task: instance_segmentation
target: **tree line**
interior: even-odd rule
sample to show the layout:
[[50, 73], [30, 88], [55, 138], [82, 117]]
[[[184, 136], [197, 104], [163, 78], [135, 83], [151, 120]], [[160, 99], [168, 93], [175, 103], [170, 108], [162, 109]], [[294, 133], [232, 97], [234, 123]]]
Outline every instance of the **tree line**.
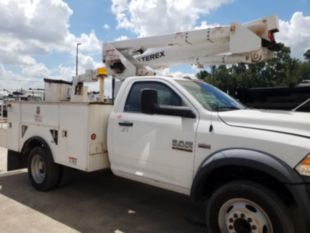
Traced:
[[219, 66], [213, 66], [208, 70], [202, 70], [195, 75], [199, 79], [209, 83], [234, 96], [235, 91], [240, 88], [275, 87], [292, 87], [304, 80], [310, 79], [310, 49], [304, 53], [304, 60], [302, 60], [291, 57], [291, 51], [289, 47], [284, 46], [284, 44], [280, 44], [280, 49], [277, 53], [276, 51], [273, 59], [253, 64], [238, 64], [230, 66], [221, 65]]

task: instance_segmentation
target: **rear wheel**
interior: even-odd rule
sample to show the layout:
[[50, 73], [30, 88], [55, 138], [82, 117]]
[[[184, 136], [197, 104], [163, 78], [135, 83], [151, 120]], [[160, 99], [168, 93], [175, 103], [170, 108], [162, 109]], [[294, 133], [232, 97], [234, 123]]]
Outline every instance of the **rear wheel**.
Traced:
[[58, 185], [60, 178], [61, 174], [61, 170], [60, 166], [54, 163], [51, 153], [47, 150], [40, 147], [37, 147], [30, 151], [28, 162], [28, 175], [31, 182], [34, 187], [35, 188], [40, 191], [46, 191], [50, 190], [54, 188]]
[[208, 233], [287, 233], [294, 233], [293, 225], [289, 217], [288, 212], [285, 206], [278, 197], [270, 190], [263, 186], [253, 182], [241, 181], [237, 182], [231, 182], [218, 189], [212, 196], [207, 204], [207, 211], [206, 218]]

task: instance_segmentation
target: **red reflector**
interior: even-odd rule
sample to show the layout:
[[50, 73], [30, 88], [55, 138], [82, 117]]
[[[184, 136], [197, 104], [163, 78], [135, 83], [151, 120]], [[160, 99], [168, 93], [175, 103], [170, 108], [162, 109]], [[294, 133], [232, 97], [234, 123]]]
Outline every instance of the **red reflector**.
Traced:
[[91, 135], [91, 140], [95, 140], [96, 138], [96, 134], [94, 133], [92, 134]]
[[269, 31], [268, 36], [269, 40], [272, 42], [274, 42], [275, 41], [274, 34], [273, 32]]

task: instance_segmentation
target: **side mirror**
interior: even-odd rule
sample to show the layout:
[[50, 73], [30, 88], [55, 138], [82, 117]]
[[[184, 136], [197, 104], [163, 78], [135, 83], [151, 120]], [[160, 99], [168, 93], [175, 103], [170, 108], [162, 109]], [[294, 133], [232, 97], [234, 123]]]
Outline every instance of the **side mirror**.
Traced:
[[196, 116], [190, 108], [185, 106], [168, 106], [162, 105], [158, 106], [159, 105], [155, 106], [155, 113], [157, 114], [174, 116], [178, 116], [186, 118], [196, 118]]
[[158, 94], [156, 90], [152, 89], [143, 89], [141, 92], [141, 101], [140, 99], [141, 105], [141, 111], [142, 113], [151, 114], [158, 114], [163, 115], [178, 116], [188, 118], [196, 118], [196, 116], [189, 107], [183, 106], [176, 106], [158, 105]]
[[143, 113], [150, 114], [154, 114], [155, 112], [155, 106], [159, 105], [158, 104], [158, 95], [156, 90], [152, 89], [143, 89], [141, 92], [141, 101], [140, 99], [141, 107], [141, 112]]

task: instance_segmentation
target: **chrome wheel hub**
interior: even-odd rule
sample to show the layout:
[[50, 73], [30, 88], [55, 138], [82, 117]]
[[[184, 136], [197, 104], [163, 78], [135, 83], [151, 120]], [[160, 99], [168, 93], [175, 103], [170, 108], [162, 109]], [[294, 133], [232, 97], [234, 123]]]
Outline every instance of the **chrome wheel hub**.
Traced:
[[40, 184], [41, 183], [44, 181], [46, 174], [46, 169], [45, 164], [41, 156], [39, 155], [34, 155], [31, 162], [31, 173], [32, 177], [36, 183]]
[[236, 198], [237, 199], [232, 199], [226, 202], [221, 208], [219, 212], [219, 216], [218, 221], [221, 231], [227, 233], [273, 233], [273, 229], [270, 218], [264, 210], [257, 204], [251, 201], [246, 199]]

